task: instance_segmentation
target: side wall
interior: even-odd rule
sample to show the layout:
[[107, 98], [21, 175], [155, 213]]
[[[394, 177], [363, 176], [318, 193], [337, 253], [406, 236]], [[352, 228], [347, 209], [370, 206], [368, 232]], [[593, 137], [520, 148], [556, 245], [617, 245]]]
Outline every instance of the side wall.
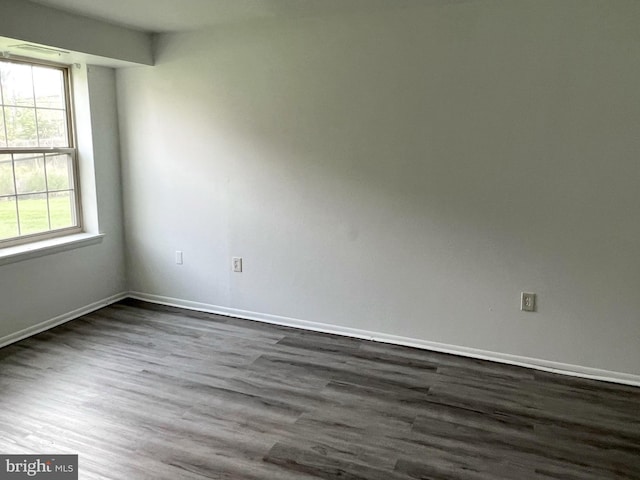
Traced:
[[[640, 218], [640, 88], [640, 3], [623, 0], [485, 0], [444, 4], [390, 12], [278, 21], [192, 33], [159, 36], [156, 67], [119, 70], [117, 76], [123, 159], [124, 194], [131, 289], [156, 298], [261, 316], [284, 317], [498, 353], [640, 375]], [[519, 312], [520, 291], [537, 292], [539, 301], [537, 313]], [[244, 257], [244, 273], [230, 273], [231, 256]], [[184, 251], [184, 265], [175, 265], [174, 251]]]
[[[99, 303], [116, 295], [121, 294], [127, 290], [124, 257], [122, 208], [117, 115], [115, 91], [115, 71], [108, 68], [90, 66], [87, 72], [78, 75], [88, 78], [86, 82], [91, 128], [82, 127], [83, 131], [92, 132], [94, 171], [84, 172], [82, 176], [95, 175], [95, 187], [86, 181], [88, 193], [96, 196], [100, 232], [105, 234], [101, 243], [15, 263], [0, 266], [0, 343], [40, 324]], [[88, 105], [84, 97], [82, 104]]]

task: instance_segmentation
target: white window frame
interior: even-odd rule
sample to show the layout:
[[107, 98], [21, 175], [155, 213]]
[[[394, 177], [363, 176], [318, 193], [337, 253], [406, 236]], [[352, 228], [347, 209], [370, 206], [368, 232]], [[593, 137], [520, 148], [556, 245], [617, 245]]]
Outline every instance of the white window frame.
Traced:
[[[54, 68], [61, 71], [63, 76], [67, 125], [68, 147], [33, 147], [25, 148], [0, 146], [0, 155], [25, 154], [29, 153], [46, 155], [67, 154], [71, 158], [73, 181], [73, 195], [76, 225], [68, 227], [31, 234], [21, 235], [0, 241], [0, 250], [10, 247], [76, 234], [83, 232], [83, 222], [78, 154], [75, 125], [75, 117], [73, 101], [72, 79], [71, 74], [72, 66], [48, 61], [23, 57], [12, 56], [8, 58], [0, 58], [1, 61], [27, 65]], [[19, 194], [15, 190], [16, 203]], [[49, 193], [48, 187], [46, 191], [38, 193]]]

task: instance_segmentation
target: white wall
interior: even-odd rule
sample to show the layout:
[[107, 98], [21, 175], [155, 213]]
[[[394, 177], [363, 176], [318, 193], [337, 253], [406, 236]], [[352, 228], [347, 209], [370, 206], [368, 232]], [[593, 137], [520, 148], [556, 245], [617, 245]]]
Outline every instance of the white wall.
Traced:
[[[260, 23], [195, 33], [162, 35], [158, 41], [157, 66], [117, 71], [130, 286], [135, 291], [235, 309], [282, 316], [632, 374], [640, 374], [640, 221], [640, 161], [640, 57], [639, 2], [620, 0], [482, 0], [391, 12]], [[538, 293], [538, 313], [519, 312], [519, 292]], [[230, 273], [230, 257], [244, 256], [244, 274]], [[174, 265], [174, 250], [184, 250], [185, 265]]]
[[127, 291], [124, 257], [122, 208], [118, 134], [115, 89], [115, 71], [104, 67], [89, 67], [88, 71], [75, 73], [87, 81], [80, 80], [78, 87], [84, 85], [84, 92], [75, 92], [88, 98], [81, 99], [82, 104], [90, 108], [89, 116], [90, 128], [85, 125], [79, 127], [92, 136], [91, 154], [93, 158], [93, 168], [83, 172], [83, 179], [89, 180], [89, 175], [94, 176], [93, 182], [85, 181], [84, 192], [88, 198], [92, 194], [95, 205], [97, 197], [97, 210], [99, 225], [93, 225], [104, 234], [103, 241], [99, 244], [0, 266], [0, 339], [97, 302]]

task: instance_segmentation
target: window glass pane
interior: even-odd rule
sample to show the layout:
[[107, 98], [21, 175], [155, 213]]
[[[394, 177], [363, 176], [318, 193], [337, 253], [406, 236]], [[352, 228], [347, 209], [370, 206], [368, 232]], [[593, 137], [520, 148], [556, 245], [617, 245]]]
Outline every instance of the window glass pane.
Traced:
[[3, 198], [0, 198], [0, 240], [11, 238], [19, 235], [18, 226], [16, 204], [15, 197], [7, 197]]
[[22, 235], [44, 232], [49, 230], [48, 206], [46, 194], [39, 194], [35, 195], [30, 195], [18, 196], [18, 205], [20, 229]]
[[37, 133], [35, 109], [31, 108], [13, 107], [4, 107], [4, 115], [7, 137], [7, 141], [8, 147], [37, 147]]
[[57, 110], [37, 109], [37, 121], [39, 141], [39, 146], [44, 147], [69, 147], [68, 143], [66, 123], [66, 114], [64, 110]]
[[0, 147], [6, 147], [6, 138], [4, 120], [4, 116], [3, 111], [4, 110], [0, 109]]
[[61, 109], [65, 109], [64, 92], [64, 84], [63, 75], [60, 70], [34, 66], [33, 69], [33, 80], [34, 84], [36, 107], [47, 107]]
[[61, 155], [47, 155], [46, 159], [47, 181], [48, 190], [68, 190], [74, 188], [73, 181], [73, 170], [71, 156], [67, 154], [63, 154]]
[[0, 65], [0, 83], [2, 86], [3, 102], [5, 105], [20, 106], [35, 106], [34, 101], [32, 70], [31, 65], [26, 65], [8, 62], [2, 62]]
[[7, 195], [11, 195], [15, 194], [12, 162], [11, 155], [0, 155], [0, 196]]
[[[10, 61], [0, 58], [0, 159], [0, 236], [0, 249], [6, 241], [21, 240], [21, 237], [75, 227], [79, 224], [74, 163], [74, 154], [56, 152], [55, 148], [67, 148], [71, 146], [69, 140], [69, 116], [67, 101], [66, 68], [34, 64], [18, 60]], [[22, 240], [28, 242], [31, 238]]]
[[57, 192], [49, 194], [49, 204], [51, 223], [51, 229], [58, 229], [76, 226], [76, 218], [74, 205], [75, 205], [73, 192], [68, 191], [66, 192]]
[[22, 154], [20, 155], [14, 155], [14, 165], [16, 185], [18, 194], [42, 192], [46, 191], [46, 186], [44, 160], [44, 155], [38, 154]]

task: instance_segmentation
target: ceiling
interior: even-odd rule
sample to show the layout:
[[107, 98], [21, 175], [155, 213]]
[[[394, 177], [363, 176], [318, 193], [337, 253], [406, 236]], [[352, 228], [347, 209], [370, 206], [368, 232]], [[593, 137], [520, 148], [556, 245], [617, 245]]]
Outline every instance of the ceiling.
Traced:
[[148, 32], [164, 32], [193, 30], [222, 24], [277, 17], [294, 17], [378, 9], [397, 8], [437, 3], [455, 2], [457, 0], [110, 0], [106, 1], [86, 0], [31, 0], [34, 2], [62, 10]]

